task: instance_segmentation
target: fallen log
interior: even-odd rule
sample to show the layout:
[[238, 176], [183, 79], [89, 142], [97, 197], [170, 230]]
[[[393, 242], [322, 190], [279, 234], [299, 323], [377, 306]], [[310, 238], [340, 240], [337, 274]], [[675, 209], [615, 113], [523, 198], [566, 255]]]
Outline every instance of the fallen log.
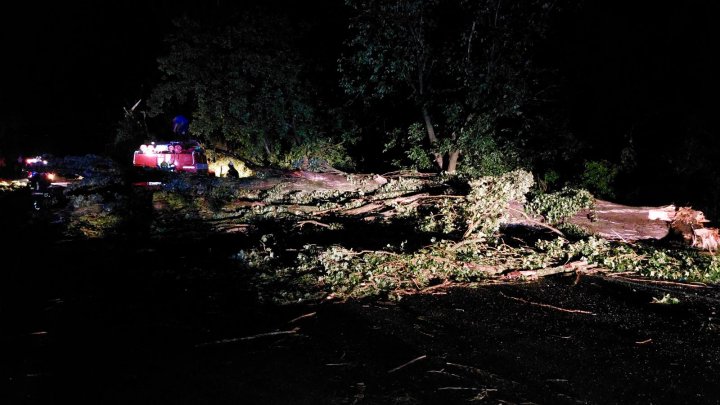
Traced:
[[[650, 206], [630, 206], [619, 204], [604, 200], [596, 199], [592, 208], [582, 210], [567, 220], [565, 224], [571, 224], [579, 227], [590, 233], [612, 241], [620, 241], [630, 243], [648, 239], [661, 240], [667, 238], [675, 238], [683, 241], [689, 246], [712, 252], [717, 251], [720, 246], [720, 233], [717, 228], [708, 228], [704, 226], [708, 221], [702, 212], [688, 207], [678, 207], [671, 205], [654, 207]], [[506, 224], [533, 226], [545, 226], [542, 217], [532, 217], [525, 213], [523, 205], [512, 201], [508, 208], [508, 219]], [[555, 228], [550, 229], [557, 232]]]
[[644, 206], [636, 207], [623, 205], [597, 199], [593, 208], [582, 210], [567, 221], [590, 232], [609, 240], [620, 240], [626, 242], [633, 242], [645, 239], [662, 239], [668, 236], [670, 229], [667, 219], [671, 221], [677, 209], [671, 205], [663, 207], [650, 207]]
[[[567, 224], [575, 225], [591, 233], [609, 240], [617, 240], [627, 242], [633, 242], [645, 239], [662, 239], [669, 234], [668, 220], [663, 220], [674, 217], [675, 206], [659, 207], [637, 207], [627, 206], [603, 200], [596, 200], [593, 208], [582, 210], [566, 221]], [[526, 213], [523, 204], [516, 202], [511, 202], [508, 208], [508, 215], [504, 225], [523, 225], [531, 227], [545, 226], [544, 219], [540, 216], [533, 217]]]
[[[167, 184], [153, 191], [165, 193], [154, 197], [152, 204], [156, 223], [160, 224], [162, 229], [181, 227], [192, 222], [192, 231], [216, 231], [224, 233], [246, 232], [248, 219], [243, 214], [250, 210], [261, 214], [272, 211], [293, 213], [299, 225], [327, 223], [324, 218], [341, 217], [345, 220], [386, 220], [394, 217], [407, 216], [418, 208], [424, 209], [420, 215], [441, 215], [439, 207], [453, 207], [457, 200], [459, 214], [468, 209], [466, 189], [454, 187], [439, 175], [410, 172], [387, 173], [383, 175], [369, 174], [349, 174], [337, 171], [324, 172], [268, 170], [252, 178], [232, 179], [192, 176], [166, 176]], [[631, 243], [642, 240], [673, 237], [692, 247], [712, 252], [720, 250], [720, 233], [717, 229], [704, 227], [708, 221], [702, 213], [689, 207], [661, 206], [629, 206], [597, 199], [591, 209], [584, 209], [565, 221], [607, 240]], [[101, 202], [116, 187], [98, 190], [97, 184], [114, 184], [121, 180], [110, 172], [92, 181], [88, 180], [68, 188], [67, 193], [73, 200], [73, 217], [90, 217], [82, 210], [89, 200]], [[562, 236], [562, 231], [542, 217], [529, 215], [521, 202], [510, 202], [501, 225], [518, 224], [534, 228], [542, 227]], [[183, 199], [168, 195], [179, 192], [187, 194]], [[232, 201], [223, 200], [223, 193], [233, 195]], [[205, 197], [206, 204], [195, 203]]]

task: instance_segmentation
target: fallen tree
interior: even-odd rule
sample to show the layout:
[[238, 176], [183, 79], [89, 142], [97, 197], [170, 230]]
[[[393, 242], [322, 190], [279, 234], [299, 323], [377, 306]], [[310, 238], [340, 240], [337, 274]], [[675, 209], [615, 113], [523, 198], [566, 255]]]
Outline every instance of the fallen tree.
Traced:
[[[323, 218], [341, 216], [345, 218], [367, 221], [386, 220], [396, 217], [408, 216], [408, 212], [424, 208], [425, 212], [439, 212], [451, 205], [459, 206], [473, 198], [472, 185], [469, 193], [460, 190], [439, 176], [415, 173], [394, 173], [390, 175], [361, 175], [347, 176], [335, 174], [296, 171], [286, 176], [284, 181], [266, 179], [262, 182], [241, 186], [246, 190], [267, 190], [265, 195], [258, 194], [235, 202], [232, 207], [276, 205], [311, 216], [316, 224]], [[648, 239], [660, 240], [676, 236], [692, 247], [712, 252], [716, 251], [720, 243], [717, 228], [705, 228], [704, 224], [709, 222], [701, 211], [694, 210], [690, 207], [662, 206], [629, 206], [598, 199], [577, 207], [568, 207], [573, 213], [564, 212], [557, 218], [549, 217], [538, 210], [527, 209], [524, 197], [527, 190], [522, 186], [516, 195], [508, 196], [505, 206], [500, 206], [506, 201], [483, 201], [486, 207], [470, 209], [478, 217], [468, 223], [468, 227], [463, 234], [463, 239], [469, 238], [479, 225], [479, 221], [497, 217], [498, 221], [484, 231], [491, 233], [495, 231], [495, 225], [525, 225], [531, 227], [542, 227], [558, 234], [563, 235], [557, 228], [558, 223], [579, 227], [589, 234], [598, 236], [611, 241], [635, 242]], [[346, 193], [344, 197], [333, 201], [338, 192]], [[487, 211], [492, 204], [496, 204], [493, 212]], [[476, 202], [489, 196], [483, 194]], [[279, 196], [268, 201], [270, 195]]]
[[594, 271], [628, 271], [657, 278], [711, 282], [720, 279], [720, 265], [713, 254], [718, 244], [717, 229], [703, 227], [707, 222], [703, 214], [688, 207], [631, 207], [596, 199], [584, 190], [565, 189], [551, 194], [534, 194], [532, 174], [521, 171], [469, 180], [439, 175], [404, 172], [371, 175], [346, 174], [337, 172], [268, 171], [251, 178], [233, 179], [171, 174], [162, 183], [143, 188], [122, 183], [122, 179], [88, 179], [68, 187], [66, 214], [68, 237], [140, 236], [152, 238], [206, 238], [213, 235], [235, 235], [232, 257], [237, 266], [253, 270], [268, 297], [281, 294], [283, 300], [387, 294], [398, 297], [408, 293], [431, 290], [448, 284], [524, 280], [561, 274]]

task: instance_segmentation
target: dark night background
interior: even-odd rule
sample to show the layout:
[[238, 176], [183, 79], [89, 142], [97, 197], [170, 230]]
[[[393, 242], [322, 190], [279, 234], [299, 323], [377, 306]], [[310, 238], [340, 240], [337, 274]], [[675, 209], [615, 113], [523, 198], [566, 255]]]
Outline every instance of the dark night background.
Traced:
[[[406, 90], [373, 105], [361, 96], [350, 102], [338, 68], [346, 51], [352, 11], [343, 0], [218, 0], [82, 1], [14, 2], [0, 13], [0, 172], [27, 175], [1, 160], [38, 154], [72, 155], [73, 168], [100, 168], [69, 188], [0, 188], [0, 254], [0, 404], [289, 403], [465, 403], [485, 400], [507, 403], [616, 403], [697, 404], [718, 402], [720, 279], [718, 255], [676, 247], [680, 236], [617, 245], [579, 237], [569, 227], [565, 243], [543, 228], [510, 226], [494, 243], [479, 226], [510, 191], [488, 186], [489, 209], [471, 198], [455, 206], [459, 192], [469, 189], [464, 172], [418, 188], [415, 177], [396, 173], [390, 159], [407, 157], [408, 149], [382, 152], [391, 135], [408, 137], [424, 118]], [[719, 28], [720, 1], [530, 0], [402, 0], [413, 5], [441, 4], [439, 21], [452, 21], [462, 10], [490, 8], [440, 32], [448, 37], [486, 17], [500, 3], [524, 10], [547, 3], [570, 5], [550, 26], [537, 63], [558, 70], [546, 76], [555, 92], [537, 110], [547, 124], [518, 130], [535, 105], [508, 119], [493, 109], [510, 91], [474, 91], [491, 102], [473, 104], [465, 90], [485, 65], [462, 66], [466, 48], [459, 46], [439, 55], [455, 57], [453, 77], [462, 89], [434, 105], [436, 117], [446, 113], [439, 106], [465, 103], [453, 124], [484, 114], [498, 114], [465, 132], [473, 140], [497, 135], [517, 147], [521, 167], [531, 169], [540, 190], [555, 191], [566, 185], [581, 187], [588, 161], [604, 162], [618, 174], [591, 180], [612, 185], [596, 197], [631, 206], [691, 206], [720, 221]], [[137, 147], [145, 134], [170, 141], [172, 116], [184, 114], [200, 129], [203, 110], [169, 102], [157, 117], [148, 112], [167, 66], [190, 59], [182, 89], [213, 67], [215, 111], [203, 124], [219, 133], [227, 127], [211, 127], [218, 116], [263, 115], [247, 113], [279, 81], [280, 94], [297, 92], [298, 116], [309, 109], [321, 123], [300, 140], [325, 153], [350, 128], [359, 140], [347, 150], [357, 164], [346, 172], [385, 174], [391, 188], [380, 186], [373, 175], [347, 179], [358, 192], [342, 192], [335, 172], [326, 180], [279, 178], [221, 179], [151, 169], [153, 186], [131, 168], [132, 151], [117, 146]], [[617, 238], [666, 226], [639, 219], [645, 208], [626, 215], [606, 214], [609, 230], [620, 217]], [[172, 44], [186, 45], [201, 37], [191, 52], [171, 51], [166, 38], [176, 32], [173, 22], [186, 15], [209, 24]], [[258, 138], [275, 136], [278, 151], [300, 136], [294, 130], [278, 135], [264, 126], [285, 120], [251, 120]], [[222, 34], [226, 22], [250, 21], [250, 40]], [[226, 162], [259, 144], [230, 139]], [[290, 23], [268, 35], [257, 15]], [[470, 227], [429, 232], [424, 223], [461, 223]], [[141, 99], [147, 127], [125, 112]], [[266, 88], [242, 92], [262, 81], [263, 75], [281, 77]], [[401, 0], [356, 0], [364, 6], [388, 5]], [[512, 157], [516, 149], [475, 149]], [[399, 301], [382, 289], [399, 289], [409, 285]], [[526, 32], [529, 26], [517, 18], [506, 26]], [[258, 111], [287, 106], [271, 98]], [[427, 132], [421, 144], [419, 155], [429, 157]], [[569, 197], [551, 205], [570, 211]], [[483, 45], [505, 36], [485, 33]], [[276, 63], [289, 54], [297, 67]], [[534, 241], [548, 238], [544, 248], [532, 249]], [[685, 283], [701, 272], [703, 283]], [[104, 165], [110, 156], [125, 166]], [[447, 155], [469, 145], [457, 142]], [[309, 81], [292, 80], [299, 70]], [[433, 205], [418, 209], [425, 196]]]
[[163, 36], [171, 27], [171, 19], [182, 13], [184, 3], [166, 1], [143, 4], [136, 2], [111, 2], [107, 3], [85, 2], [56, 3], [40, 6], [25, 4], [12, 13], [4, 13], [2, 28], [2, 43], [5, 74], [1, 83], [3, 132], [18, 145], [35, 149], [49, 148], [60, 153], [99, 152], [111, 138], [113, 127], [121, 116], [123, 107], [130, 107], [147, 93], [148, 88], [157, 75], [156, 58], [161, 50]]
[[[165, 49], [164, 38], [173, 29], [172, 20], [184, 16], [211, 19], [227, 12], [263, 4], [272, 11], [310, 20], [313, 25], [322, 26], [323, 30], [314, 27], [313, 36], [317, 41], [316, 48], [311, 50], [322, 62], [335, 66], [337, 55], [327, 53], [340, 44], [345, 23], [342, 17], [342, 1], [322, 1], [303, 6], [287, 1], [246, 1], [240, 2], [179, 0], [181, 1], [121, 2], [100, 3], [84, 1], [43, 5], [23, 4], [16, 10], [3, 14], [0, 30], [0, 44], [3, 50], [3, 78], [0, 82], [0, 129], [3, 141], [11, 143], [5, 149], [32, 149], [43, 152], [51, 150], [55, 153], [100, 153], [112, 139], [117, 121], [122, 117], [123, 107], [130, 108], [137, 100], [146, 98], [159, 76], [157, 59]], [[170, 131], [170, 122], [157, 122], [155, 131]]]
[[[637, 170], [624, 191], [621, 178], [619, 198], [648, 203], [693, 203], [699, 196], [694, 190], [715, 177], [714, 153], [719, 150], [717, 115], [719, 82], [717, 17], [719, 7], [713, 2], [649, 2], [587, 1], [580, 10], [553, 26], [548, 54], [562, 68], [572, 131], [585, 142], [587, 158], [618, 161], [621, 147], [631, 138], [637, 153]], [[145, 99], [159, 76], [156, 59], [164, 50], [163, 38], [170, 32], [172, 19], [182, 15], [203, 16], [210, 19], [229, 10], [243, 7], [222, 2], [196, 2], [187, 0], [146, 2], [78, 2], [43, 5], [23, 4], [15, 11], [3, 13], [0, 28], [3, 70], [0, 86], [0, 135], [3, 153], [15, 153], [25, 149], [59, 154], [102, 153], [107, 149], [123, 111], [140, 99]], [[276, 11], [307, 22], [313, 27], [305, 54], [316, 59], [332, 76], [347, 26], [343, 1], [313, 2], [259, 2]], [[151, 131], [169, 131], [169, 123], [159, 120], [151, 121]], [[697, 156], [700, 167], [694, 167], [691, 162]], [[673, 166], [679, 159], [684, 160], [676, 170]], [[335, 77], [329, 77], [326, 83], [335, 83]]]

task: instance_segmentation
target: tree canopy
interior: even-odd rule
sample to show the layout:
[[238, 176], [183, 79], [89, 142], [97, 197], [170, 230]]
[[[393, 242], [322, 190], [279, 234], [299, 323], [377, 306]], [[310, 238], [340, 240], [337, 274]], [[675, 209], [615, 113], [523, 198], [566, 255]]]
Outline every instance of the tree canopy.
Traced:
[[168, 37], [169, 52], [159, 59], [159, 68], [163, 74], [161, 82], [154, 90], [150, 102], [150, 114], [154, 116], [165, 113], [172, 109], [187, 109], [193, 117], [189, 128], [192, 135], [212, 145], [230, 150], [250, 162], [258, 164], [278, 164], [311, 151], [322, 150], [337, 161], [344, 157], [341, 141], [337, 140], [329, 130], [333, 123], [327, 116], [317, 92], [308, 79], [309, 65], [298, 50], [298, 38], [302, 36], [302, 25], [294, 24], [282, 16], [273, 15], [256, 10], [229, 18], [224, 24], [205, 24], [186, 18], [176, 21], [176, 31]]
[[[719, 182], [712, 163], [718, 142], [711, 136], [716, 126], [709, 113], [713, 65], [703, 50], [709, 43], [709, 21], [691, 22], [692, 15], [663, 8], [630, 7], [617, 14], [617, 3], [530, 0], [516, 3], [499, 0], [371, 0], [294, 4], [272, 1], [276, 9], [232, 5], [208, 18], [179, 19], [159, 63], [162, 77], [148, 103], [151, 116], [164, 116], [166, 124], [178, 113], [191, 118], [190, 134], [215, 147], [226, 148], [252, 163], [288, 165], [304, 157], [321, 156], [334, 164], [352, 159], [364, 170], [384, 170], [392, 167], [455, 172], [472, 176], [501, 173], [518, 166], [533, 171], [541, 188], [562, 187], [567, 181], [586, 187], [601, 197], [627, 197], [627, 204], [652, 195], [652, 205], [672, 195], [707, 202], [702, 205], [716, 204], [718, 197], [691, 184]], [[123, 123], [126, 128], [143, 128], [137, 122]], [[666, 26], [663, 21], [675, 21], [677, 26]], [[618, 30], [607, 30], [617, 22]]]
[[553, 93], [550, 70], [536, 62], [537, 53], [541, 51], [551, 19], [563, 10], [559, 4], [539, 0], [517, 3], [493, 0], [479, 1], [368, 0], [348, 3], [354, 12], [350, 26], [351, 32], [346, 51], [340, 61], [343, 87], [348, 94], [369, 103], [410, 103], [416, 111], [415, 115], [398, 122], [388, 146], [404, 145], [406, 155], [419, 167], [428, 169], [432, 166], [452, 172], [456, 171], [458, 159], [462, 156], [464, 171], [485, 174], [504, 171], [518, 164], [518, 153], [548, 118], [541, 107], [552, 101]]

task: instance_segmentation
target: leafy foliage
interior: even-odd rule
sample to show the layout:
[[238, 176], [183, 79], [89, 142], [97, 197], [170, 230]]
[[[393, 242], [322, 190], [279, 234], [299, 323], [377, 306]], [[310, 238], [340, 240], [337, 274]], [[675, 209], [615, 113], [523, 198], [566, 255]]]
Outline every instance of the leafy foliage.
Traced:
[[463, 238], [476, 238], [480, 240], [486, 240], [496, 234], [502, 221], [507, 214], [509, 201], [525, 202], [525, 196], [529, 191], [533, 184], [532, 174], [521, 170], [517, 170], [498, 176], [488, 176], [468, 181], [470, 191], [461, 199], [450, 199], [442, 200], [430, 208], [426, 208], [419, 213], [420, 229], [425, 232], [439, 232], [449, 236], [461, 230]]
[[335, 139], [329, 134], [334, 121], [328, 118], [329, 108], [323, 106], [307, 77], [307, 68], [294, 43], [302, 30], [284, 18], [257, 11], [230, 18], [222, 24], [206, 25], [187, 19], [178, 20], [175, 33], [168, 38], [169, 52], [159, 59], [159, 69], [163, 74], [162, 81], [154, 90], [150, 101], [151, 115], [158, 115], [169, 109], [184, 108], [192, 110], [190, 129], [193, 135], [213, 145], [221, 146], [232, 151], [244, 160], [258, 164], [275, 164], [286, 163], [300, 154], [322, 156], [324, 152], [330, 151], [329, 157], [342, 162], [348, 162], [343, 147], [343, 139]]
[[580, 186], [589, 190], [598, 196], [604, 198], [610, 198], [614, 197], [614, 189], [613, 184], [618, 173], [618, 168], [607, 161], [586, 161], [584, 165], [584, 170], [581, 177]]
[[565, 187], [560, 191], [552, 193], [542, 193], [535, 196], [526, 204], [525, 208], [530, 214], [541, 215], [551, 224], [558, 224], [571, 217], [583, 209], [588, 209], [593, 207], [595, 197], [586, 190], [569, 188]]
[[633, 245], [622, 243], [611, 243], [599, 237], [592, 236], [573, 243], [560, 238], [550, 241], [539, 241], [536, 247], [541, 254], [528, 256], [525, 263], [529, 267], [544, 267], [551, 263], [575, 260], [583, 260], [610, 270], [620, 272], [637, 272], [642, 275], [650, 277], [670, 280], [687, 281], [716, 282], [720, 281], [720, 258], [716, 255], [708, 255], [698, 251], [689, 249], [675, 249], [656, 247], [644, 245]]
[[652, 303], [658, 304], [669, 305], [679, 304], [680, 300], [678, 298], [672, 297], [669, 293], [665, 293], [661, 299], [653, 297]]
[[[381, 295], [396, 299], [404, 295], [448, 283], [474, 283], [497, 278], [539, 269], [561, 269], [570, 262], [597, 266], [608, 271], [633, 272], [649, 277], [685, 281], [719, 282], [720, 278], [720, 257], [691, 249], [611, 242], [596, 236], [577, 234], [570, 240], [565, 238], [545, 239], [520, 244], [500, 227], [510, 200], [522, 202], [534, 181], [530, 172], [516, 171], [499, 176], [478, 178], [456, 186], [455, 191], [466, 190], [464, 195], [430, 194], [427, 190], [436, 190], [451, 179], [440, 175], [433, 181], [399, 177], [369, 190], [289, 190], [280, 183], [268, 189], [239, 188], [236, 181], [187, 175], [174, 176], [160, 189], [125, 196], [112, 182], [102, 181], [70, 188], [69, 202], [74, 209], [69, 212], [66, 235], [83, 238], [121, 237], [125, 235], [141, 235], [138, 215], [143, 216], [150, 235], [176, 236], [210, 229], [207, 224], [221, 225], [219, 229], [244, 230], [235, 253], [230, 253], [239, 268], [252, 274], [263, 297], [284, 302], [321, 299], [330, 296], [343, 298]], [[567, 190], [533, 199], [537, 208], [551, 219], [561, 219], [592, 199], [587, 191]], [[379, 229], [401, 230], [401, 233], [379, 232], [371, 238], [356, 236], [366, 222], [350, 215], [322, 215], [322, 222], [317, 214], [326, 210], [340, 212], [359, 207], [367, 196], [387, 210], [377, 217]], [[343, 243], [346, 235], [355, 240], [353, 245]], [[377, 244], [377, 238], [385, 238], [389, 243]], [[133, 197], [141, 197], [140, 204]]]
[[470, 182], [471, 190], [467, 197], [467, 206], [463, 208], [467, 215], [467, 228], [464, 234], [465, 238], [472, 236], [488, 237], [497, 232], [501, 221], [507, 213], [507, 209], [509, 201], [516, 201], [521, 203], [525, 202], [525, 195], [533, 185], [532, 173], [519, 170], [495, 177], [487, 176]]
[[129, 109], [124, 109], [124, 115], [119, 121], [116, 127], [116, 134], [112, 146], [113, 156], [120, 161], [125, 161], [138, 146], [148, 137], [148, 127], [146, 121], [146, 112], [136, 105]]
[[598, 237], [588, 237], [572, 244], [560, 238], [548, 241], [540, 239], [534, 248], [479, 242], [465, 245], [446, 240], [439, 240], [416, 251], [403, 251], [402, 247], [388, 246], [386, 250], [358, 251], [338, 245], [326, 246], [306, 245], [295, 255], [281, 257], [283, 251], [277, 247], [269, 248], [265, 243], [258, 249], [243, 250], [239, 255], [244, 264], [256, 271], [277, 290], [268, 292], [282, 300], [291, 297], [318, 298], [328, 296], [343, 298], [355, 298], [371, 296], [384, 296], [398, 300], [405, 294], [421, 291], [444, 282], [469, 283], [482, 282], [493, 276], [517, 270], [534, 270], [563, 265], [573, 260], [600, 266], [611, 271], [623, 272], [632, 271], [649, 277], [682, 281], [720, 282], [720, 261], [717, 256], [709, 256], [690, 251], [681, 252], [609, 242]]
[[[549, 98], [549, 88], [544, 84], [549, 73], [534, 63], [533, 52], [544, 39], [550, 19], [563, 6], [540, 1], [509, 3], [490, 1], [440, 1], [410, 0], [394, 1], [372, 0], [361, 2], [347, 2], [353, 11], [347, 50], [340, 60], [341, 84], [347, 93], [368, 103], [387, 105], [408, 105], [417, 112], [398, 121], [398, 126], [389, 132], [394, 138], [389, 145], [400, 145], [395, 139], [406, 132], [397, 128], [409, 128], [410, 143], [403, 145], [403, 151], [415, 167], [426, 168], [431, 161], [452, 172], [456, 169], [454, 159], [460, 154], [473, 175], [495, 174], [516, 162], [513, 150], [522, 146], [521, 140], [531, 136], [538, 122], [537, 106]], [[425, 130], [425, 140], [418, 136], [421, 128]]]

